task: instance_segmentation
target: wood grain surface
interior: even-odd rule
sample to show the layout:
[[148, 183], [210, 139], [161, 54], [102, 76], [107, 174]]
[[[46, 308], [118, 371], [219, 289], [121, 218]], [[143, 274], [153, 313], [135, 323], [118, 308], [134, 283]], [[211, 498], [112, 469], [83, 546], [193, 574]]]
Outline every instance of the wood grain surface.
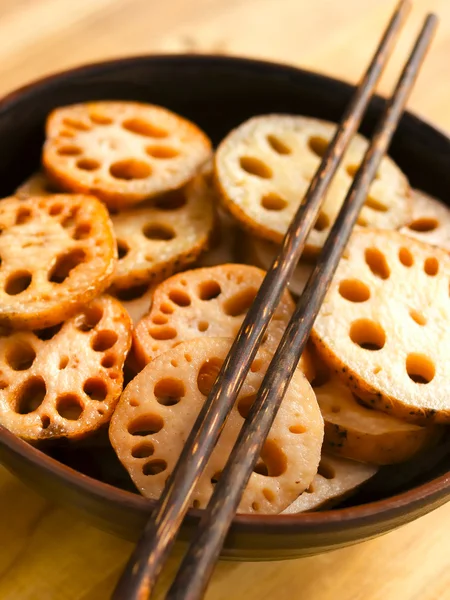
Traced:
[[[4, 93], [39, 76], [74, 65], [108, 58], [155, 52], [216, 52], [267, 58], [318, 70], [352, 81], [357, 79], [374, 48], [380, 33], [394, 5], [390, 0], [0, 0], [0, 54], [2, 65], [0, 92]], [[221, 563], [217, 568], [206, 600], [450, 600], [449, 538], [450, 504], [395, 532], [364, 544], [316, 557], [281, 563]], [[54, 506], [27, 489], [23, 484], [0, 467], [0, 600], [107, 600], [131, 549], [131, 545], [93, 528], [65, 509]], [[440, 29], [410, 103], [412, 110], [443, 128], [450, 131], [450, 0], [415, 0], [412, 14], [381, 87], [384, 92], [389, 90], [425, 12], [434, 9], [441, 17]], [[176, 555], [168, 566], [161, 585], [163, 590], [177, 562]]]

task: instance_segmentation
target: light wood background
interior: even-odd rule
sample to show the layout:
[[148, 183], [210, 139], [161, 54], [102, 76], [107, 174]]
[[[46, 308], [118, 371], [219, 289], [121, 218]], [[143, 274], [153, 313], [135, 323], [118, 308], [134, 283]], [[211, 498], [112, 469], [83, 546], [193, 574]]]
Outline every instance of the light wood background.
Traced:
[[[381, 30], [394, 6], [394, 0], [0, 0], [0, 56], [1, 60], [0, 93], [4, 93], [41, 75], [82, 63], [113, 57], [154, 52], [217, 52], [269, 58], [318, 70], [353, 81], [357, 79], [374, 48]], [[206, 597], [210, 600], [450, 600], [449, 537], [450, 505], [382, 538], [322, 556], [281, 563], [220, 563]], [[32, 492], [0, 467], [0, 600], [107, 600], [131, 549], [131, 545], [97, 530], [75, 517], [66, 509], [54, 506]], [[450, 131], [450, 0], [416, 0], [409, 22], [380, 89], [387, 92], [425, 12], [432, 9], [441, 16], [440, 30], [410, 103], [414, 111]], [[166, 582], [175, 564], [175, 559], [165, 575]]]

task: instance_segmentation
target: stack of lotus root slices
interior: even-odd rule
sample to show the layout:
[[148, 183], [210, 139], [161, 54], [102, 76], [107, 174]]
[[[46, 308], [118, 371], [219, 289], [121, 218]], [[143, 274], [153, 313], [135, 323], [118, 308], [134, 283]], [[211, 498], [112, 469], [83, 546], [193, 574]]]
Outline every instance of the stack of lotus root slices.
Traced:
[[[103, 101], [58, 108], [48, 115], [41, 170], [20, 186], [13, 196], [0, 201], [0, 423], [22, 438], [44, 449], [63, 443], [74, 449], [103, 432], [137, 490], [148, 498], [158, 498], [246, 314], [335, 129], [334, 124], [300, 116], [270, 115], [252, 118], [227, 135], [214, 154], [209, 137], [194, 124], [164, 108], [143, 103]], [[373, 476], [381, 466], [407, 461], [440, 442], [450, 419], [450, 256], [450, 211], [441, 202], [410, 188], [406, 176], [387, 156], [382, 163], [313, 329], [312, 334], [242, 498], [238, 511], [259, 514], [294, 513], [334, 506]], [[205, 508], [295, 306], [293, 297], [302, 291], [366, 149], [367, 141], [358, 134], [352, 141], [325, 200], [302, 257], [269, 326], [263, 342], [192, 500], [194, 508]]]

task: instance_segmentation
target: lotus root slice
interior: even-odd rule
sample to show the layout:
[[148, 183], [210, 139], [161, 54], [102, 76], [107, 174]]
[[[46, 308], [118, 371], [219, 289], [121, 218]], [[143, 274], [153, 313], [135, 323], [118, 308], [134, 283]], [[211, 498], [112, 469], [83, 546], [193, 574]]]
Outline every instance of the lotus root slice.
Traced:
[[[153, 360], [125, 389], [111, 422], [110, 439], [115, 451], [141, 493], [148, 498], [158, 498], [176, 463], [188, 435], [231, 345], [231, 340], [224, 338], [202, 338], [181, 344]], [[314, 394], [304, 375], [297, 369], [287, 392], [240, 503], [238, 511], [242, 513], [277, 513], [284, 509], [308, 487], [316, 474], [319, 462], [323, 435], [323, 423]], [[205, 508], [257, 392], [271, 358], [263, 352], [258, 355], [254, 366], [247, 377], [237, 401], [226, 423], [220, 438], [194, 493], [193, 507]]]
[[116, 263], [116, 250], [111, 223], [107, 211], [100, 201], [91, 196], [57, 194], [44, 197], [31, 197], [23, 200], [13, 197], [1, 201], [0, 206], [0, 324], [29, 329], [51, 326], [68, 318], [105, 289], [112, 280]]
[[31, 441], [36, 441], [62, 438], [79, 439], [91, 434], [109, 421], [121, 392], [123, 383], [123, 366], [131, 341], [131, 323], [125, 311], [115, 299], [105, 295], [99, 297], [63, 324], [35, 331], [18, 331], [0, 339], [0, 423], [21, 438]]
[[58, 108], [49, 115], [46, 127], [46, 140], [43, 152], [43, 165], [51, 180], [67, 191], [95, 194], [113, 208], [124, 208], [173, 189], [177, 189], [189, 181], [211, 157], [211, 143], [205, 134], [191, 122], [162, 107], [134, 102], [105, 101], [79, 104]]

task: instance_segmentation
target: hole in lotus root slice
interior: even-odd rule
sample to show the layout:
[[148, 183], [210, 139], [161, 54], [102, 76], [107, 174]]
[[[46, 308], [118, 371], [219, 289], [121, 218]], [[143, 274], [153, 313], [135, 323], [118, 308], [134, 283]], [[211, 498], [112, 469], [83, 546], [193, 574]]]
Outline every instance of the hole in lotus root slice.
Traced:
[[199, 500], [198, 499], [194, 499], [192, 505], [193, 508], [198, 509], [201, 507], [201, 504]]
[[167, 325], [163, 326], [157, 326], [149, 328], [149, 333], [152, 338], [158, 340], [166, 340], [173, 339], [177, 336], [177, 332], [175, 328]]
[[152, 322], [157, 325], [164, 325], [168, 323], [168, 317], [162, 314], [157, 314], [152, 317]]
[[28, 370], [32, 365], [36, 357], [36, 352], [29, 342], [22, 340], [12, 340], [6, 349], [5, 355], [6, 361], [10, 368], [16, 371], [21, 371]]
[[51, 424], [51, 420], [49, 416], [48, 415], [45, 415], [41, 416], [41, 425], [43, 429], [47, 429], [50, 425]]
[[76, 163], [77, 168], [86, 171], [94, 171], [100, 168], [101, 165], [97, 160], [88, 158], [81, 158], [83, 159], [79, 159]]
[[179, 152], [175, 148], [168, 146], [150, 146], [146, 148], [146, 153], [150, 156], [157, 159], [172, 159], [178, 156]]
[[165, 378], [157, 382], [154, 388], [154, 393], [158, 403], [164, 406], [173, 406], [179, 403], [186, 393], [185, 385], [181, 380], [173, 378]]
[[154, 476], [159, 474], [163, 472], [167, 469], [167, 464], [165, 460], [159, 459], [154, 459], [144, 464], [142, 470], [144, 475], [149, 476]]
[[331, 412], [335, 414], [337, 414], [341, 412], [341, 407], [337, 405], [333, 405], [331, 408]]
[[240, 167], [246, 172], [251, 175], [261, 178], [265, 179], [269, 179], [273, 176], [272, 169], [268, 165], [261, 160], [255, 157], [245, 156], [240, 158]]
[[208, 301], [216, 298], [220, 295], [222, 291], [219, 283], [213, 280], [204, 281], [199, 284], [198, 291], [199, 298], [204, 301]]
[[256, 398], [256, 394], [251, 394], [242, 397], [238, 399], [237, 407], [238, 411], [242, 418], [247, 419], [252, 406]]
[[252, 363], [250, 368], [251, 372], [256, 373], [260, 371], [263, 366], [263, 362], [262, 359], [258, 358], [256, 358]]
[[72, 271], [87, 259], [86, 252], [80, 248], [76, 248], [70, 250], [59, 256], [56, 260], [56, 262], [48, 274], [48, 280], [53, 283], [60, 284], [64, 282], [70, 275]]
[[419, 232], [431, 232], [439, 227], [439, 221], [435, 218], [425, 217], [417, 219], [412, 222], [408, 225], [408, 228], [414, 231]]
[[129, 252], [130, 249], [128, 243], [123, 240], [118, 239], [117, 242], [118, 259], [121, 260], [126, 257]]
[[63, 123], [68, 127], [81, 131], [89, 131], [91, 130], [91, 126], [77, 119], [69, 118], [71, 117], [67, 117], [63, 119]]
[[168, 136], [168, 132], [164, 129], [153, 124], [143, 119], [139, 118], [131, 118], [126, 120], [122, 124], [123, 128], [135, 134], [147, 137], [158, 138], [163, 138]]
[[83, 150], [79, 147], [74, 145], [67, 145], [61, 147], [57, 149], [57, 154], [61, 156], [77, 156], [81, 154]]
[[68, 367], [69, 361], [69, 357], [64, 355], [65, 356], [61, 356], [60, 359], [58, 368], [59, 370], [63, 370]]
[[86, 332], [90, 331], [95, 328], [102, 318], [103, 316], [103, 308], [98, 304], [94, 304], [84, 309], [84, 311], [77, 316], [75, 322], [75, 326], [81, 331]]
[[5, 286], [5, 291], [7, 295], [13, 296], [18, 295], [27, 290], [31, 284], [32, 280], [32, 275], [29, 271], [21, 270], [22, 271], [17, 271], [10, 275], [7, 280]]
[[199, 322], [197, 326], [198, 330], [202, 333], [206, 332], [209, 328], [209, 323], [206, 321], [202, 321], [204, 320], [200, 321]]
[[326, 214], [322, 211], [320, 211], [318, 215], [317, 219], [314, 225], [314, 229], [319, 232], [323, 231], [329, 227], [330, 225], [330, 220], [327, 214]]
[[74, 240], [80, 240], [88, 238], [91, 234], [92, 232], [92, 228], [91, 224], [84, 222], [78, 224], [72, 236]]
[[266, 440], [262, 449], [259, 461], [257, 463], [254, 468], [255, 473], [268, 477], [278, 477], [286, 471], [287, 465], [287, 458], [283, 451], [278, 444], [278, 443], [273, 440]]
[[146, 162], [135, 159], [127, 159], [125, 160], [119, 161], [112, 164], [109, 169], [110, 173], [114, 178], [122, 180], [139, 180], [148, 178], [152, 172], [151, 166]]
[[427, 275], [431, 276], [435, 276], [438, 274], [439, 268], [439, 264], [438, 260], [434, 257], [429, 257], [425, 260], [424, 265], [424, 270]]
[[368, 222], [363, 216], [359, 215], [356, 222], [360, 227], [366, 227], [368, 226]]
[[114, 121], [109, 117], [99, 112], [90, 112], [89, 117], [92, 122], [96, 125], [104, 126], [111, 125]]
[[116, 356], [112, 353], [104, 356], [101, 361], [101, 365], [105, 368], [107, 369], [111, 368], [115, 365], [116, 361]]
[[301, 434], [306, 432], [307, 430], [303, 425], [299, 424], [294, 424], [296, 425], [292, 425], [289, 427], [289, 431], [294, 434]]
[[33, 215], [31, 209], [28, 207], [20, 207], [17, 212], [16, 217], [16, 225], [24, 224], [28, 222], [32, 217]]
[[45, 397], [46, 393], [46, 385], [44, 381], [41, 377], [32, 377], [25, 381], [19, 389], [15, 405], [15, 412], [22, 415], [31, 413], [38, 409]]
[[277, 136], [270, 133], [267, 137], [267, 141], [270, 147], [278, 154], [283, 155], [287, 155], [292, 153], [291, 148]]
[[371, 196], [368, 196], [365, 202], [365, 206], [375, 211], [380, 212], [386, 212], [390, 209], [386, 205], [378, 200], [377, 200]]
[[84, 385], [83, 390], [86, 395], [92, 400], [101, 401], [105, 400], [108, 395], [108, 388], [106, 382], [102, 379], [98, 377], [92, 377], [87, 380]]
[[164, 426], [164, 422], [161, 416], [156, 414], [145, 414], [147, 415], [142, 415], [133, 420], [128, 426], [128, 431], [131, 435], [136, 436], [146, 436], [155, 434], [159, 432]]
[[[163, 241], [168, 241], [173, 239], [177, 236], [173, 228], [165, 224], [159, 223], [149, 223], [144, 226], [142, 231], [144, 236], [148, 239], [152, 240]], [[152, 260], [151, 258], [148, 260]]]
[[363, 302], [367, 301], [370, 297], [370, 290], [368, 286], [360, 280], [356, 279], [347, 279], [340, 282], [339, 287], [339, 292], [342, 297], [349, 301], [357, 303]]
[[246, 314], [248, 310], [252, 304], [257, 293], [257, 289], [253, 287], [250, 287], [238, 292], [224, 302], [223, 308], [226, 315], [234, 317], [240, 316]]
[[275, 493], [271, 490], [268, 488], [264, 488], [262, 491], [263, 494], [267, 501], [272, 503], [273, 502], [275, 501], [276, 497]]
[[413, 266], [414, 262], [414, 259], [412, 254], [408, 248], [403, 247], [399, 249], [398, 257], [399, 256], [400, 261], [404, 266], [409, 268], [409, 267]]
[[409, 313], [411, 317], [418, 325], [422, 326], [426, 325], [427, 321], [427, 320], [423, 314], [418, 311], [414, 309], [409, 309]]
[[169, 299], [175, 304], [180, 307], [186, 307], [191, 305], [191, 299], [189, 295], [186, 291], [179, 289], [174, 289], [169, 291]]
[[140, 443], [132, 448], [132, 453], [133, 458], [143, 459], [141, 458], [148, 458], [154, 454], [154, 445], [150, 441], [146, 441]]
[[216, 380], [223, 363], [222, 359], [216, 357], [212, 357], [205, 361], [200, 368], [198, 373], [197, 380], [197, 385], [199, 390], [204, 396], [208, 396]]
[[328, 480], [331, 480], [335, 478], [336, 474], [335, 470], [332, 466], [322, 459], [319, 464], [318, 470], [318, 474]]
[[219, 480], [222, 474], [222, 472], [223, 471], [219, 470], [212, 475], [211, 480], [210, 480], [212, 485], [215, 485]]
[[80, 398], [75, 394], [71, 393], [67, 393], [62, 395], [57, 398], [56, 403], [56, 409], [59, 415], [63, 418], [67, 420], [73, 421], [77, 421], [81, 417], [83, 410], [83, 406]]
[[110, 349], [116, 344], [118, 340], [118, 336], [116, 332], [109, 330], [101, 330], [95, 334], [91, 344], [94, 351], [99, 352], [104, 352]]
[[309, 138], [308, 143], [309, 148], [317, 157], [322, 158], [327, 150], [329, 143], [325, 138], [318, 136], [314, 136]]
[[280, 211], [286, 208], [288, 204], [286, 200], [276, 193], [272, 192], [265, 195], [261, 198], [261, 206], [267, 210], [272, 211]]
[[415, 383], [422, 384], [427, 384], [431, 382], [435, 375], [435, 367], [434, 363], [430, 358], [423, 354], [417, 353], [409, 353], [406, 359], [406, 370], [408, 375]]
[[353, 342], [365, 350], [378, 351], [384, 347], [386, 340], [386, 335], [384, 330], [380, 324], [368, 319], [360, 319], [352, 322], [350, 329], [350, 337]]
[[385, 256], [378, 248], [367, 248], [365, 251], [365, 259], [367, 264], [374, 275], [384, 280], [388, 279], [390, 275], [390, 269]]
[[34, 331], [34, 333], [40, 340], [45, 341], [52, 339], [61, 329], [63, 325], [63, 323], [62, 323], [46, 328]]

